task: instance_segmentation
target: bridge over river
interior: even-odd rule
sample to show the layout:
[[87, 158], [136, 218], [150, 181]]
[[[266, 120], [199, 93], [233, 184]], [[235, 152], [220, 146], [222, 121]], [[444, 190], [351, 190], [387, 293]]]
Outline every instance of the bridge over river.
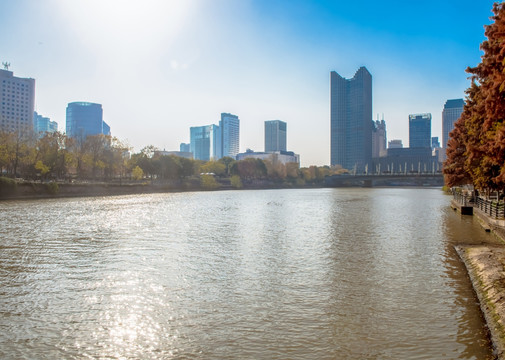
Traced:
[[358, 174], [354, 175], [350, 174], [346, 174], [334, 175], [326, 177], [325, 182], [326, 186], [333, 187], [354, 187], [359, 186], [363, 187], [386, 186], [443, 186], [444, 182], [442, 173], [404, 173], [386, 174], [382, 173], [380, 174]]

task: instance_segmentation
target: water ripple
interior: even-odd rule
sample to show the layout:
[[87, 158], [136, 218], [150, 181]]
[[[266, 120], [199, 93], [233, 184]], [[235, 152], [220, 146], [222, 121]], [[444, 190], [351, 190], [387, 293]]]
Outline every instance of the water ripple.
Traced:
[[481, 231], [471, 218], [461, 218], [448, 209], [448, 199], [437, 189], [314, 189], [307, 190], [230, 191], [29, 201], [9, 201], [0, 203], [0, 357], [16, 359], [89, 358], [137, 359], [200, 358], [234, 359], [238, 358], [301, 359], [311, 358], [368, 359], [408, 358], [413, 359], [449, 358], [482, 359], [492, 357], [486, 330], [466, 274], [453, 249], [455, 243], [493, 242], [493, 238]]

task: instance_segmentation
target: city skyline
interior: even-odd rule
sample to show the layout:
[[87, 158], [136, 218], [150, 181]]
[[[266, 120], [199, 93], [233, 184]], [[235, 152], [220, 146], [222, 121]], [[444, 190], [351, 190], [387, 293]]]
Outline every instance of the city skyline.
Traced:
[[[492, 1], [472, 2], [427, 2], [422, 5], [365, 2], [358, 5], [327, 2], [308, 3], [300, 1], [286, 2], [246, 1], [242, 2], [176, 1], [117, 2], [81, 1], [69, 2], [54, 0], [36, 2], [20, 1], [2, 3], [0, 29], [10, 35], [0, 39], [1, 61], [9, 61], [16, 76], [36, 79], [35, 110], [59, 123], [60, 132], [65, 127], [65, 104], [75, 101], [86, 101], [104, 104], [104, 119], [113, 129], [113, 135], [129, 143], [137, 152], [142, 146], [153, 145], [161, 149], [176, 150], [181, 142], [188, 142], [188, 129], [191, 125], [213, 123], [223, 110], [236, 114], [241, 118], [240, 151], [263, 149], [262, 123], [269, 119], [282, 119], [290, 124], [290, 146], [302, 155], [302, 166], [329, 164], [330, 133], [329, 127], [328, 72], [335, 69], [345, 78], [351, 78], [356, 68], [364, 65], [373, 75], [373, 113], [383, 113], [388, 127], [388, 139], [401, 139], [408, 147], [408, 115], [414, 113], [432, 113], [432, 135], [442, 137], [442, 111], [446, 99], [464, 98], [464, 91], [470, 84], [464, 71], [467, 66], [475, 66], [480, 60], [479, 44], [484, 40], [483, 24], [490, 24]], [[411, 25], [411, 13], [429, 22], [430, 26], [416, 27]], [[140, 120], [143, 131], [137, 129]]]

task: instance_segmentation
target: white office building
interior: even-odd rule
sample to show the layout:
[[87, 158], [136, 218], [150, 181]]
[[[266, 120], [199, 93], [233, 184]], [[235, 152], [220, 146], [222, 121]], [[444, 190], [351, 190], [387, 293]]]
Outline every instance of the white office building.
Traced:
[[35, 96], [35, 80], [30, 78], [23, 78], [15, 77], [11, 71], [0, 69], [0, 100], [1, 105], [0, 114], [0, 130], [8, 132], [14, 132], [27, 135], [33, 131], [33, 123]]

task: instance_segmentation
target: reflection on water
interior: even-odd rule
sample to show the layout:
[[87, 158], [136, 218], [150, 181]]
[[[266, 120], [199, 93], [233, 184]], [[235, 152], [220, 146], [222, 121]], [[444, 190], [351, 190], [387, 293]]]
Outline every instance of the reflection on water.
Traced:
[[475, 243], [496, 241], [476, 225], [471, 218], [459, 216], [448, 207], [449, 199], [436, 189], [313, 189], [297, 190], [237, 191], [143, 195], [103, 198], [1, 202], [0, 208], [0, 358], [257, 358], [422, 359], [443, 358], [480, 359], [491, 358], [490, 346], [478, 305], [465, 271], [452, 246], [460, 242]]

